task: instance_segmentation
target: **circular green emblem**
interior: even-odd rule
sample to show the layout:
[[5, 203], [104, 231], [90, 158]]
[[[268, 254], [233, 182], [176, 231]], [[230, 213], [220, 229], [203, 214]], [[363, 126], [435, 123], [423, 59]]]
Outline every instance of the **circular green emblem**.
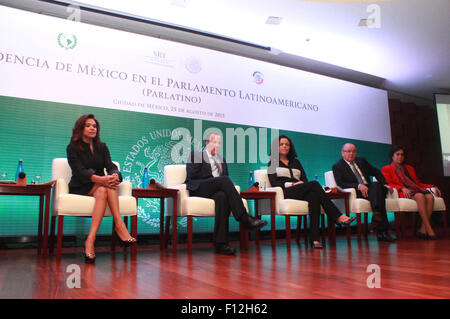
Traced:
[[66, 50], [70, 49], [74, 49], [77, 43], [77, 38], [75, 35], [64, 33], [60, 33], [57, 38], [57, 41], [60, 47], [66, 49]]

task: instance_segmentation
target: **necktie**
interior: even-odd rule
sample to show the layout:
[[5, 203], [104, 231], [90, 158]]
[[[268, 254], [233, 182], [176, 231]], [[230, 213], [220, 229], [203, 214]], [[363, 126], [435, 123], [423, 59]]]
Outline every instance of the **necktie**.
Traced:
[[213, 157], [214, 162], [216, 167], [217, 167], [219, 174], [220, 177], [222, 175], [222, 171], [221, 167], [218, 162], [217, 162], [215, 157]]
[[354, 162], [353, 162], [350, 164], [355, 175], [359, 184], [361, 184], [365, 185], [365, 184], [358, 170], [357, 170]]

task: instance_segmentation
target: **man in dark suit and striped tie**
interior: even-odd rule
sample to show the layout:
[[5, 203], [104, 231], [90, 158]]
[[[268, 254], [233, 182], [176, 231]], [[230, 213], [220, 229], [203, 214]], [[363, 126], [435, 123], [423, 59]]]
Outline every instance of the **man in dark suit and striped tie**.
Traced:
[[206, 146], [203, 152], [192, 152], [190, 162], [186, 164], [187, 175], [186, 184], [191, 196], [210, 198], [215, 201], [215, 227], [214, 229], [216, 237], [215, 249], [216, 253], [228, 255], [235, 255], [235, 249], [229, 246], [228, 239], [228, 219], [231, 211], [234, 217], [237, 221], [242, 222], [244, 227], [248, 230], [253, 230], [261, 228], [267, 224], [267, 221], [260, 220], [253, 217], [248, 214], [243, 204], [242, 200], [233, 183], [228, 175], [228, 168], [225, 160], [218, 154], [221, 147], [221, 135], [215, 133], [211, 133], [205, 143]]
[[[341, 151], [342, 159], [335, 163], [332, 168], [335, 180], [338, 186], [342, 188], [355, 188], [358, 198], [365, 198], [369, 200], [373, 211], [372, 224], [376, 229], [377, 235], [377, 239], [380, 241], [394, 242], [395, 238], [388, 232], [389, 226], [386, 213], [385, 202], [387, 191], [392, 192], [392, 188], [388, 186], [383, 175], [380, 170], [371, 165], [365, 158], [356, 156], [356, 146], [350, 143], [345, 143]], [[370, 178], [372, 176], [376, 177], [377, 181], [373, 183]]]

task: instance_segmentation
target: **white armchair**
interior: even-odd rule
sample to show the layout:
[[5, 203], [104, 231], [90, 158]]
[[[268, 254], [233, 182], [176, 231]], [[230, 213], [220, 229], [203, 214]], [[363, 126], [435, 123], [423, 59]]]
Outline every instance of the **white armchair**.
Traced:
[[[418, 212], [418, 206], [416, 201], [412, 199], [406, 198], [402, 198], [398, 197], [398, 193], [395, 189], [395, 197], [398, 202], [398, 212], [401, 213], [414, 213]], [[443, 197], [434, 196], [434, 203], [433, 212], [442, 212], [442, 217], [444, 232], [444, 236], [448, 235], [447, 229], [446, 206]], [[406, 236], [405, 222], [403, 214], [401, 214], [400, 217], [401, 222], [401, 226], [396, 221], [397, 227], [396, 231], [397, 233], [397, 237]], [[435, 191], [434, 188], [430, 188], [434, 195]], [[413, 229], [413, 237], [415, 234], [415, 226]], [[402, 228], [400, 233], [400, 226]]]
[[[188, 252], [192, 253], [193, 221], [193, 217], [215, 217], [215, 202], [211, 199], [201, 197], [189, 196], [189, 191], [184, 183], [186, 179], [186, 165], [181, 164], [179, 165], [166, 165], [164, 168], [164, 184], [166, 187], [178, 190], [177, 216], [187, 217]], [[170, 218], [173, 214], [173, 202], [171, 199], [167, 199], [166, 210], [165, 216]], [[247, 201], [243, 198], [243, 203], [247, 211], [248, 211]], [[235, 186], [238, 192], [240, 191], [240, 186]], [[175, 219], [173, 223], [177, 222]]]
[[[270, 183], [266, 168], [261, 170], [255, 170], [255, 181], [261, 185], [265, 185], [267, 191], [272, 191], [276, 192], [275, 209], [275, 214], [285, 216], [286, 232], [286, 242], [289, 248], [290, 244], [290, 232], [291, 228], [290, 223], [290, 216], [298, 216], [299, 225], [298, 230], [301, 226], [301, 218], [303, 215], [304, 225], [305, 230], [306, 228], [306, 217], [309, 213], [309, 206], [307, 201], [291, 199], [285, 199], [283, 191], [281, 187], [272, 187]], [[272, 214], [270, 207], [270, 200], [262, 199], [260, 205], [262, 214]], [[275, 225], [273, 221], [271, 224], [271, 229], [275, 229]]]
[[[327, 187], [334, 188], [338, 188], [341, 192], [350, 192], [350, 212], [357, 214], [357, 218], [358, 238], [361, 238], [361, 218], [360, 214], [364, 214], [365, 230], [364, 234], [367, 238], [368, 226], [368, 213], [373, 211], [372, 210], [369, 200], [361, 198], [357, 198], [356, 190], [353, 188], [349, 188], [343, 189], [337, 185], [334, 176], [333, 171], [325, 172], [325, 183]], [[394, 191], [391, 195], [388, 191], [386, 199], [386, 212], [399, 212], [398, 193], [394, 188]], [[347, 234], [349, 238], [349, 231]]]
[[[57, 245], [57, 257], [59, 258], [61, 254], [63, 231], [63, 222], [65, 216], [88, 217], [92, 216], [92, 212], [94, 207], [95, 201], [95, 197], [74, 194], [70, 194], [68, 184], [73, 174], [66, 158], [54, 158], [52, 164], [52, 179], [56, 181], [52, 194], [52, 209], [51, 232], [52, 244], [54, 239], [56, 217], [58, 220]], [[132, 236], [137, 237], [137, 206], [135, 198], [132, 195], [132, 186], [131, 182], [125, 181], [120, 184], [118, 190], [120, 211], [121, 215], [126, 217], [131, 216], [132, 228]], [[112, 216], [108, 205], [104, 216]], [[114, 163], [120, 171], [119, 163], [114, 162]]]

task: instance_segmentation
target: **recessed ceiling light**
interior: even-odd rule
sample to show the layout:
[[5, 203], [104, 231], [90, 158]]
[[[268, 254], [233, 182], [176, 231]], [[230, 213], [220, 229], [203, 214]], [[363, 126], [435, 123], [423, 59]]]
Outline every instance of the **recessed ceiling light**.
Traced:
[[182, 7], [187, 7], [189, 0], [172, 0], [171, 4], [175, 6]]
[[282, 21], [282, 17], [269, 16], [266, 21], [266, 24], [275, 25], [280, 25], [281, 21]]

